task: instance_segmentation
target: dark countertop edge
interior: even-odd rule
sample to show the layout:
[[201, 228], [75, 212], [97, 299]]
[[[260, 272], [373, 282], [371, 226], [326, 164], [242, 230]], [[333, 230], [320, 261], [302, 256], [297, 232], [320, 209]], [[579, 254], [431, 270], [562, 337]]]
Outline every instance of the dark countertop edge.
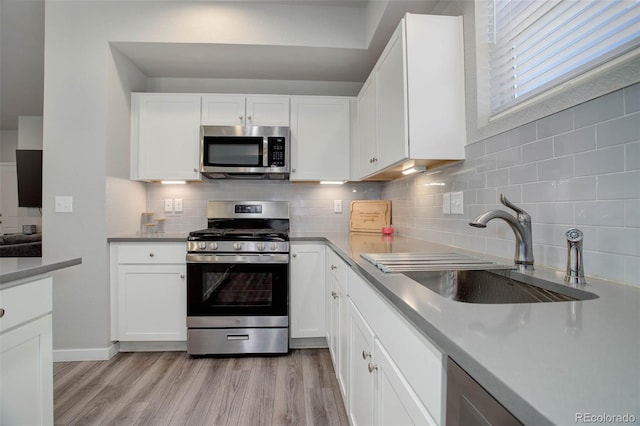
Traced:
[[393, 305], [402, 316], [410, 323], [429, 341], [441, 350], [444, 356], [449, 356], [454, 360], [497, 400], [521, 421], [526, 424], [549, 425], [555, 424], [507, 386], [466, 352], [461, 349], [443, 333], [426, 320], [400, 298], [387, 288], [338, 246], [332, 242], [330, 238], [319, 236], [292, 237], [291, 242], [324, 242], [331, 248], [360, 276], [373, 285], [374, 289]]
[[69, 267], [81, 264], [82, 262], [82, 258], [73, 258], [68, 260], [54, 261], [40, 265], [26, 268], [17, 271], [4, 274], [0, 274], [0, 284], [4, 284], [10, 282], [24, 279]]

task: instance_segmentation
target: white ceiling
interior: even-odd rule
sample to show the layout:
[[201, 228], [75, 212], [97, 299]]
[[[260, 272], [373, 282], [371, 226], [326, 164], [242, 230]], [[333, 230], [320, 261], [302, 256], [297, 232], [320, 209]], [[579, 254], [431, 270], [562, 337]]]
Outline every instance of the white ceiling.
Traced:
[[[351, 82], [363, 82], [370, 71], [390, 35], [405, 12], [428, 13], [434, 6], [437, 0], [392, 0], [386, 9], [367, 49], [350, 49], [330, 47], [286, 46], [223, 44], [192, 44], [116, 42], [111, 45], [128, 57], [149, 77], [180, 78], [217, 78]], [[0, 130], [17, 129], [17, 116], [22, 115], [42, 115], [44, 52], [44, 0], [0, 0]], [[245, 0], [264, 3], [297, 4], [365, 8], [370, 0]]]

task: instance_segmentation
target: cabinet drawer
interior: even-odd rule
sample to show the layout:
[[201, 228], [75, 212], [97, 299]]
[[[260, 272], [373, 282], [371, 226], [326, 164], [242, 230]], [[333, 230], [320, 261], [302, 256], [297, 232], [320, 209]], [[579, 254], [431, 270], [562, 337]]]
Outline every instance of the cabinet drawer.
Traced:
[[328, 272], [334, 277], [336, 281], [344, 291], [347, 295], [348, 293], [347, 279], [349, 267], [332, 249], [327, 249], [327, 267]]
[[186, 263], [186, 243], [179, 243], [124, 243], [118, 244], [116, 254], [117, 258], [116, 262], [120, 264], [175, 264]]
[[0, 308], [4, 309], [4, 314], [0, 320], [0, 332], [27, 322], [52, 311], [52, 277], [46, 277], [32, 282], [12, 287], [0, 291]]
[[443, 355], [436, 347], [423, 336], [386, 301], [377, 292], [371, 285], [350, 269], [349, 278], [350, 298], [386, 349], [407, 381], [435, 420], [440, 424], [442, 419], [441, 406], [443, 390]]

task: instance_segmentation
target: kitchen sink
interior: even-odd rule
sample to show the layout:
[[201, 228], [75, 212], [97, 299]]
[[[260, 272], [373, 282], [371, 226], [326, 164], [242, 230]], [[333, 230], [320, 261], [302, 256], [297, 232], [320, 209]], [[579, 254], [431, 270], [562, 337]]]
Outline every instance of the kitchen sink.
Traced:
[[470, 303], [491, 304], [534, 303], [545, 302], [558, 302], [595, 299], [596, 295], [585, 291], [533, 277], [525, 276], [532, 283], [528, 283], [513, 276], [511, 270], [450, 270], [446, 271], [411, 271], [403, 272], [404, 275], [442, 296], [455, 301]]

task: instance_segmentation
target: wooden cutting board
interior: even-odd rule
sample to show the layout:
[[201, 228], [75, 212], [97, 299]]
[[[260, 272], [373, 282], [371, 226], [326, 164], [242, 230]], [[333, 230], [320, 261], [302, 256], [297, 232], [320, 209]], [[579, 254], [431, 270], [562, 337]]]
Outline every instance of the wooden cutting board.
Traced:
[[357, 200], [351, 202], [350, 215], [350, 231], [359, 232], [369, 232], [382, 233], [382, 227], [391, 223], [391, 200]]

